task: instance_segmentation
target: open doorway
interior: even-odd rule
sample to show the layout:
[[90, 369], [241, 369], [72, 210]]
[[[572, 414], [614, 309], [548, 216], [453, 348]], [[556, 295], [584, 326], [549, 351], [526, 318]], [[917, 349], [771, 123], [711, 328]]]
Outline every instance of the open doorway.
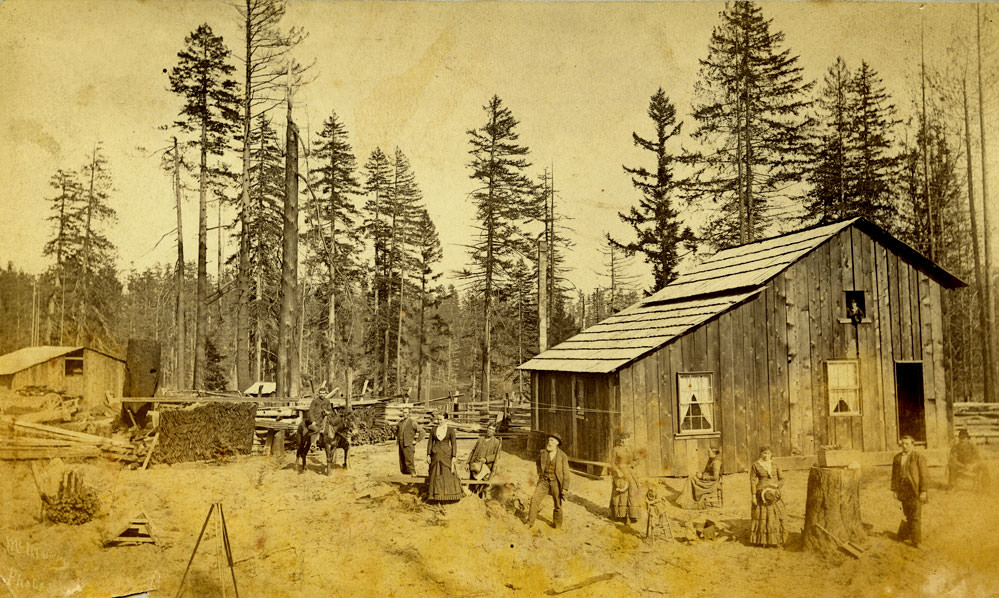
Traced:
[[926, 442], [925, 408], [923, 386], [923, 364], [919, 362], [895, 362], [895, 370], [896, 390], [899, 437], [907, 435], [912, 436], [916, 442]]

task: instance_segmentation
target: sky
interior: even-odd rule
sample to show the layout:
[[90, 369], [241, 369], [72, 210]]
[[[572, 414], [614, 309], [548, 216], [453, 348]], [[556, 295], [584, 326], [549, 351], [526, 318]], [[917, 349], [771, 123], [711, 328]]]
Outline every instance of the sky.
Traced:
[[[650, 96], [661, 86], [674, 102], [688, 132], [695, 125], [689, 116], [698, 67], [723, 4], [712, 2], [340, 2], [291, 0], [283, 24], [304, 27], [309, 37], [295, 52], [300, 62], [315, 62], [309, 83], [295, 94], [295, 117], [302, 133], [316, 132], [333, 109], [346, 124], [359, 165], [378, 146], [390, 155], [397, 146], [409, 157], [445, 250], [441, 268], [449, 275], [465, 265], [474, 230], [467, 131], [486, 122], [482, 107], [496, 93], [519, 121], [520, 142], [530, 148], [531, 176], [552, 168], [561, 208], [568, 217], [575, 246], [567, 259], [569, 281], [582, 290], [607, 285], [600, 252], [606, 232], [626, 240], [629, 229], [616, 217], [639, 199], [621, 165], [648, 164], [645, 153], [632, 147], [631, 133], [652, 134], [646, 110]], [[80, 168], [98, 140], [109, 158], [114, 185], [111, 203], [119, 218], [107, 235], [117, 246], [123, 271], [174, 262], [176, 217], [170, 177], [159, 169], [160, 151], [173, 133], [161, 129], [175, 120], [181, 101], [168, 91], [167, 75], [187, 34], [206, 22], [238, 53], [240, 33], [236, 11], [228, 2], [168, 0], [1, 0], [0, 9], [0, 162], [5, 166], [0, 192], [0, 262], [37, 274], [50, 265], [41, 248], [53, 233], [48, 221], [49, 180], [58, 168]], [[908, 111], [918, 86], [920, 27], [924, 23], [927, 61], [941, 64], [955, 36], [974, 29], [974, 5], [951, 3], [919, 3], [787, 2], [761, 4], [774, 29], [785, 32], [785, 46], [799, 56], [806, 78], [819, 81], [838, 55], [854, 68], [864, 58], [880, 73], [901, 110]], [[184, 207], [185, 255], [196, 255], [197, 191], [187, 193]], [[683, 219], [695, 225], [704, 221], [709, 207], [683, 207]], [[997, 206], [999, 164], [991, 166], [990, 206]], [[215, 232], [208, 242], [209, 273], [217, 270]], [[648, 271], [636, 257], [633, 269], [647, 285]], [[999, 136], [994, 123], [987, 126], [990, 147]], [[231, 240], [223, 239], [226, 253], [235, 249]]]

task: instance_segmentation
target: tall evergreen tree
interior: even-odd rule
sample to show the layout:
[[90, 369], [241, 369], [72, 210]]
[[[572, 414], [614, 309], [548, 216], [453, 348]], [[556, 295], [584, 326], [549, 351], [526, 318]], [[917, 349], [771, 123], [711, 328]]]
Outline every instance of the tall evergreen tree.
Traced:
[[436, 265], [444, 258], [437, 229], [425, 208], [420, 208], [414, 226], [415, 269], [419, 281], [417, 367], [417, 388], [416, 399], [422, 399], [425, 367], [428, 358], [427, 323], [427, 310], [436, 307], [438, 299], [431, 286], [441, 277], [442, 272], [434, 272]]
[[900, 122], [895, 117], [896, 110], [884, 86], [881, 78], [866, 61], [862, 61], [851, 81], [852, 103], [852, 126], [851, 137], [856, 154], [855, 163], [855, 182], [849, 211], [844, 217], [862, 216], [890, 230], [893, 230], [893, 216], [895, 209], [892, 200], [891, 188], [897, 174], [899, 159], [893, 148], [892, 129]]
[[236, 126], [238, 116], [237, 83], [230, 78], [235, 69], [229, 62], [230, 52], [220, 36], [215, 35], [210, 26], [203, 24], [185, 38], [185, 48], [178, 53], [179, 62], [169, 73], [171, 91], [182, 97], [184, 101], [179, 118], [175, 123], [182, 131], [198, 135], [191, 142], [200, 149], [199, 187], [198, 284], [196, 310], [194, 377], [194, 386], [200, 390], [204, 385], [205, 350], [207, 335], [207, 194], [212, 171], [219, 172], [219, 166], [209, 167], [209, 156], [222, 157]]
[[519, 144], [516, 129], [518, 122], [495, 94], [484, 108], [487, 122], [479, 128], [468, 130], [471, 159], [469, 166], [472, 171], [471, 178], [477, 185], [470, 195], [475, 205], [479, 232], [470, 249], [472, 267], [463, 273], [463, 277], [473, 282], [473, 287], [482, 294], [482, 321], [480, 382], [483, 400], [488, 400], [490, 395], [492, 314], [494, 293], [498, 282], [510, 270], [517, 255], [528, 255], [530, 250], [520, 233], [519, 225], [526, 220], [541, 216], [540, 208], [534, 199], [533, 184], [524, 172], [530, 166], [525, 157], [529, 151], [527, 147]]
[[676, 160], [667, 145], [681, 131], [682, 123], [677, 123], [675, 107], [660, 87], [651, 98], [647, 112], [653, 123], [656, 135], [651, 139], [644, 138], [637, 133], [632, 134], [633, 144], [653, 154], [655, 165], [653, 171], [643, 166], [622, 168], [631, 176], [632, 184], [643, 194], [636, 206], [632, 206], [628, 213], [618, 213], [620, 219], [632, 227], [637, 238], [633, 241], [620, 242], [608, 236], [609, 243], [630, 256], [640, 252], [653, 269], [653, 283], [650, 293], [660, 289], [676, 278], [679, 259], [679, 248], [683, 242], [693, 242], [693, 235], [689, 228], [682, 228], [678, 212], [673, 205], [675, 191], [679, 184], [674, 178], [673, 165]]
[[818, 124], [813, 142], [813, 165], [807, 177], [811, 186], [806, 197], [806, 219], [813, 220], [817, 218], [819, 223], [829, 223], [844, 218], [847, 211], [848, 186], [852, 176], [853, 161], [851, 151], [851, 75], [844, 60], [840, 56], [828, 70], [816, 104], [819, 110]]
[[721, 22], [712, 32], [707, 58], [702, 60], [693, 115], [699, 124], [692, 136], [703, 144], [697, 191], [721, 206], [721, 215], [710, 222], [705, 235], [715, 247], [750, 242], [764, 234], [771, 220], [772, 202], [788, 194], [787, 188], [801, 179], [806, 157], [806, 134], [809, 121], [806, 112], [810, 104], [806, 94], [813, 85], [804, 81], [797, 57], [783, 47], [784, 33], [771, 30], [772, 19], [765, 19], [759, 6], [754, 1], [729, 2], [720, 14]]
[[[47, 219], [52, 225], [54, 235], [44, 246], [43, 255], [54, 258], [55, 262], [51, 270], [54, 285], [47, 301], [48, 323], [47, 344], [64, 344], [63, 335], [64, 329], [67, 262], [75, 262], [80, 246], [82, 224], [78, 207], [82, 193], [76, 172], [59, 169], [50, 180], [50, 185], [58, 193], [49, 199], [51, 215]], [[56, 309], [58, 304], [59, 312], [57, 328]]]
[[357, 227], [358, 211], [354, 202], [360, 191], [360, 185], [356, 177], [356, 160], [347, 138], [347, 127], [334, 111], [325, 121], [313, 148], [314, 161], [310, 171], [312, 186], [316, 193], [306, 204], [306, 219], [310, 226], [307, 240], [315, 257], [325, 264], [328, 278], [321, 295], [325, 295], [327, 308], [325, 345], [324, 350], [327, 360], [327, 379], [332, 387], [337, 371], [343, 371], [342, 362], [337, 349], [337, 300], [349, 292], [350, 281], [360, 274], [358, 255], [362, 244]]
[[[407, 277], [414, 269], [414, 242], [416, 238], [416, 229], [422, 195], [408, 159], [400, 149], [396, 148], [392, 166], [392, 171], [386, 205], [386, 215], [390, 220], [391, 241], [389, 251], [390, 261], [388, 267], [389, 273], [395, 273], [389, 287], [391, 291], [394, 284], [396, 304], [393, 314], [395, 318], [395, 389], [398, 394], [402, 389], [402, 354]], [[389, 332], [386, 327], [386, 348], [384, 364], [386, 373], [388, 372], [390, 360], [388, 349]], [[384, 380], [387, 387], [388, 381], [387, 375]]]

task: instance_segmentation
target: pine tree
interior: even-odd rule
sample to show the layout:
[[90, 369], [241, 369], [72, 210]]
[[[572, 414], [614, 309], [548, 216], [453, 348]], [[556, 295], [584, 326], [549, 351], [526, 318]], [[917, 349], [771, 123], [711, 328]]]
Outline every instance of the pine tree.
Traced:
[[895, 118], [896, 109], [884, 87], [881, 78], [866, 61], [862, 61], [851, 82], [851, 90], [853, 98], [851, 136], [856, 154], [855, 163], [855, 178], [848, 211], [843, 217], [863, 217], [889, 230], [893, 229], [893, 216], [895, 209], [890, 191], [898, 169], [899, 159], [893, 149], [892, 129], [900, 122]]
[[632, 183], [642, 194], [637, 206], [632, 206], [628, 214], [618, 212], [619, 217], [635, 230], [636, 240], [628, 242], [619, 242], [608, 236], [608, 240], [612, 247], [623, 250], [629, 257], [640, 252], [653, 269], [653, 284], [650, 293], [660, 289], [676, 278], [680, 243], [693, 241], [693, 236], [689, 228], [682, 228], [678, 212], [673, 205], [673, 195], [679, 184], [674, 178], [673, 165], [676, 160], [667, 145], [681, 131], [682, 123], [677, 123], [675, 107], [660, 87], [651, 98], [647, 112], [654, 125], [655, 135], [654, 139], [647, 139], [636, 133], [632, 134], [633, 144], [653, 154], [655, 161], [654, 171], [643, 167], [624, 167], [625, 172], [632, 176]]
[[184, 132], [197, 134], [197, 138], [191, 142], [200, 149], [199, 200], [198, 286], [196, 309], [194, 387], [200, 389], [204, 384], [205, 348], [207, 337], [207, 193], [212, 170], [219, 172], [217, 165], [210, 169], [208, 162], [209, 156], [221, 156], [227, 148], [238, 118], [236, 93], [238, 84], [230, 77], [235, 69], [229, 62], [230, 52], [220, 36], [215, 35], [207, 24], [203, 24], [185, 38], [185, 48], [178, 54], [179, 62], [169, 73], [171, 91], [184, 98], [179, 120], [174, 123]]
[[349, 292], [350, 282], [360, 274], [358, 255], [362, 244], [356, 221], [359, 215], [353, 199], [360, 193], [360, 186], [355, 174], [356, 160], [347, 138], [348, 132], [346, 126], [334, 112], [327, 118], [314, 144], [313, 153], [315, 166], [309, 171], [315, 195], [306, 204], [306, 218], [311, 227], [307, 239], [316, 258], [325, 264], [328, 277], [324, 292], [327, 306], [325, 349], [327, 357], [327, 379], [333, 386], [337, 370], [337, 360], [342, 362], [337, 349], [337, 300]]
[[[413, 245], [416, 235], [415, 228], [417, 224], [422, 196], [408, 159], [399, 148], [396, 148], [392, 166], [392, 172], [386, 204], [386, 215], [390, 220], [389, 273], [397, 272], [389, 286], [390, 291], [395, 284], [396, 307], [394, 312], [395, 318], [395, 389], [398, 394], [402, 389], [402, 353], [407, 277], [414, 269]], [[386, 345], [384, 364], [386, 375], [384, 382], [387, 387], [388, 381], [387, 374], [390, 363], [388, 347], [390, 333], [386, 327], [385, 341]]]
[[[49, 199], [51, 215], [46, 219], [53, 224], [54, 235], [44, 246], [43, 255], [55, 258], [51, 273], [54, 279], [54, 287], [47, 300], [48, 322], [47, 344], [64, 344], [63, 338], [65, 311], [65, 286], [67, 274], [67, 262], [75, 262], [80, 245], [82, 225], [80, 219], [78, 204], [81, 200], [82, 191], [76, 172], [59, 169], [50, 180], [50, 186], [57, 191], [57, 195]], [[56, 309], [57, 303], [59, 307], [58, 332], [56, 332]]]
[[813, 142], [813, 166], [807, 177], [811, 186], [806, 197], [807, 220], [817, 219], [820, 224], [828, 223], [845, 218], [849, 183], [852, 177], [853, 157], [851, 153], [851, 75], [843, 58], [838, 58], [828, 70], [816, 104], [819, 109], [818, 126]]
[[416, 219], [414, 229], [415, 267], [419, 280], [419, 301], [417, 360], [417, 390], [416, 397], [420, 400], [423, 396], [423, 383], [425, 367], [428, 357], [426, 311], [437, 306], [437, 298], [431, 287], [441, 276], [441, 272], [434, 272], [435, 266], [444, 258], [437, 229], [425, 208], [421, 208]]
[[[384, 331], [386, 327], [386, 319], [383, 312], [387, 294], [387, 284], [390, 279], [387, 268], [389, 263], [389, 249], [391, 241], [391, 228], [387, 223], [385, 214], [391, 171], [391, 164], [388, 158], [380, 148], [376, 148], [370, 155], [364, 166], [364, 189], [368, 196], [363, 208], [362, 230], [371, 242], [374, 256], [374, 266], [372, 274], [372, 310], [376, 324], [369, 329], [369, 353], [375, 355], [383, 355]], [[388, 376], [384, 369], [384, 362], [375, 359], [380, 365], [376, 368], [382, 375], [377, 377], [384, 379]]]
[[695, 92], [700, 101], [695, 105], [693, 115], [699, 124], [692, 136], [704, 144], [696, 191], [720, 205], [721, 215], [709, 223], [704, 235], [715, 247], [750, 242], [765, 234], [772, 217], [773, 201], [788, 194], [787, 188], [801, 180], [806, 158], [806, 134], [809, 121], [805, 113], [810, 103], [806, 95], [813, 85], [803, 80], [797, 56], [782, 48], [784, 33], [771, 31], [772, 20], [765, 19], [759, 6], [751, 1], [728, 3], [720, 15], [722, 21], [712, 32], [707, 59], [700, 60], [701, 68]]
[[527, 255], [530, 251], [520, 233], [519, 224], [526, 220], [540, 217], [540, 208], [534, 200], [533, 184], [523, 172], [530, 166], [525, 157], [528, 153], [528, 148], [517, 143], [519, 137], [515, 130], [518, 122], [495, 94], [483, 108], [486, 113], [486, 123], [479, 128], [468, 130], [472, 159], [469, 165], [472, 171], [471, 177], [478, 185], [469, 196], [475, 204], [479, 233], [470, 250], [472, 268], [463, 272], [463, 277], [473, 282], [474, 288], [482, 294], [481, 380], [482, 400], [488, 400], [490, 395], [491, 351], [493, 296], [498, 282], [511, 267], [516, 255]]

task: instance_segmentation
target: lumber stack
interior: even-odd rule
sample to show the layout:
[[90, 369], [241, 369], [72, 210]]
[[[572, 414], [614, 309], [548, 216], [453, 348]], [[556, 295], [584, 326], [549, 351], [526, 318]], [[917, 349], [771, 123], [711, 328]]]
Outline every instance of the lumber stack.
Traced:
[[986, 444], [999, 442], [999, 403], [985, 403], [959, 402], [953, 404], [954, 430], [966, 429], [972, 439]]
[[35, 459], [105, 457], [121, 461], [135, 461], [137, 457], [133, 445], [125, 441], [12, 418], [0, 418], [0, 460], [30, 460]]
[[158, 441], [157, 447], [152, 456], [152, 463], [172, 463], [203, 460], [218, 460], [237, 454], [249, 454], [254, 437], [256, 404], [252, 403], [229, 403], [213, 402], [181, 408], [164, 408], [159, 412]]

